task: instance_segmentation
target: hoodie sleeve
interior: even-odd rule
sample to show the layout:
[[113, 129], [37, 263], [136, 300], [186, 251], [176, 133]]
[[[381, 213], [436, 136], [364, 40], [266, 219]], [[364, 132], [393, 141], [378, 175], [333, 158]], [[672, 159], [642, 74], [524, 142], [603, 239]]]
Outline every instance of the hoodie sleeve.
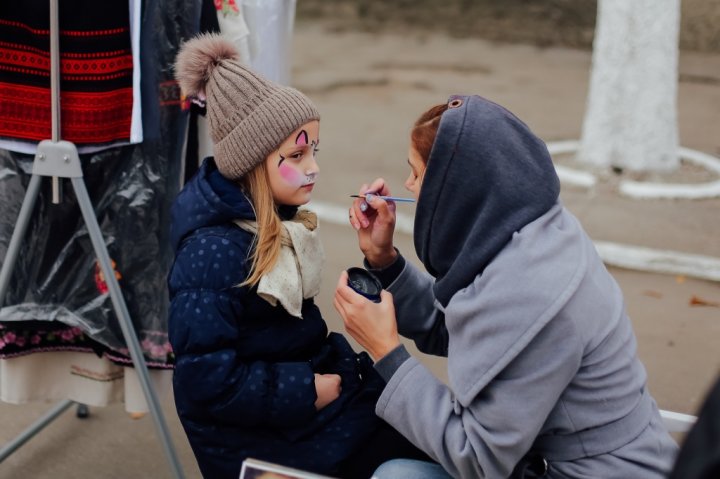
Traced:
[[237, 344], [243, 340], [243, 333], [238, 326], [245, 311], [241, 299], [248, 289], [237, 287], [247, 274], [244, 249], [222, 236], [207, 236], [188, 239], [178, 252], [169, 278], [171, 299], [169, 332], [176, 359], [174, 378], [174, 388], [179, 415], [210, 416], [225, 423], [247, 426], [262, 425], [289, 427], [304, 424], [314, 415], [316, 395], [313, 370], [308, 362], [276, 362], [251, 361], [241, 355]]
[[395, 307], [399, 333], [404, 336], [413, 340], [420, 351], [429, 354], [446, 357], [448, 353], [448, 335], [444, 314], [437, 306], [433, 292], [434, 279], [428, 274], [420, 272], [416, 267], [403, 259], [404, 267], [399, 275], [387, 288], [392, 294]]

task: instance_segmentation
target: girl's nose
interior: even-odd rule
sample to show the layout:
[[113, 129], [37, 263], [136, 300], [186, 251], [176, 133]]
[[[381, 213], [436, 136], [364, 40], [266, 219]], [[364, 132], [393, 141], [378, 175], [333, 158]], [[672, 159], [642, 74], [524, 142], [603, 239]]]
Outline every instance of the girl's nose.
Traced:
[[320, 168], [314, 156], [315, 155], [312, 155], [309, 160], [309, 162], [306, 167], [305, 172], [306, 175], [315, 174], [319, 173]]

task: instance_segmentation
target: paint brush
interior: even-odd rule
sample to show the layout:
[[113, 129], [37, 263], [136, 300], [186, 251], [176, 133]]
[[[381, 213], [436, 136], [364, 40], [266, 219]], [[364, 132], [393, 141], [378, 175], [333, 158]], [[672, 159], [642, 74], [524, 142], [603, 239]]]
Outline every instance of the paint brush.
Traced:
[[373, 197], [377, 197], [387, 201], [411, 203], [415, 202], [415, 198], [408, 198], [389, 196], [377, 195], [370, 193], [365, 194], [367, 195], [350, 195], [350, 197], [357, 198], [362, 198], [370, 201]]

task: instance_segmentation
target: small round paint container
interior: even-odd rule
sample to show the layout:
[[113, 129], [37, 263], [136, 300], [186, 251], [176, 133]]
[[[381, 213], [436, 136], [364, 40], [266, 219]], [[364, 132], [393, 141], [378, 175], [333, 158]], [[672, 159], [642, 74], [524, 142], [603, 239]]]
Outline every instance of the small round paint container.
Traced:
[[383, 287], [377, 277], [365, 269], [357, 267], [352, 267], [347, 270], [348, 276], [348, 286], [356, 292], [361, 295], [376, 303], [379, 303], [381, 299], [380, 295]]

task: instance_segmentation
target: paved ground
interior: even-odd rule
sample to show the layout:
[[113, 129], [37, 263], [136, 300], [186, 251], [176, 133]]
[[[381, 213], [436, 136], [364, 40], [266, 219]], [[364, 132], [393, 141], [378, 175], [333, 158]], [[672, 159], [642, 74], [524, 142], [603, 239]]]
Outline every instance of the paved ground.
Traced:
[[[578, 139], [584, 110], [590, 62], [590, 52], [557, 48], [545, 49], [520, 45], [498, 45], [478, 40], [453, 39], [440, 35], [329, 33], [318, 21], [296, 26], [294, 84], [315, 99], [322, 113], [322, 177], [315, 194], [318, 201], [347, 205], [347, 195], [356, 192], [360, 183], [378, 176], [387, 177], [395, 192], [402, 192], [408, 132], [412, 120], [427, 106], [444, 101], [449, 93], [479, 93], [506, 106], [524, 120], [546, 141]], [[691, 307], [688, 302], [693, 295], [715, 302], [720, 301], [720, 283], [616, 269], [610, 269], [622, 287], [638, 338], [640, 355], [648, 370], [650, 387], [662, 408], [691, 413], [697, 408], [720, 363], [720, 307]], [[90, 419], [79, 420], [68, 412], [0, 465], [0, 478], [171, 478], [150, 418], [131, 420], [120, 405], [93, 410]], [[720, 257], [720, 200], [688, 201], [635, 201], [619, 198], [609, 187], [591, 191], [563, 188], [562, 199], [579, 218], [594, 239], [652, 247]], [[682, 53], [680, 62], [679, 115], [682, 146], [720, 155], [720, 55]], [[321, 229], [328, 257], [319, 303], [332, 329], [343, 330], [331, 303], [332, 288], [341, 270], [362, 261], [354, 243], [354, 232], [348, 227], [325, 222]], [[44, 403], [19, 406], [0, 404], [0, 443], [12, 438], [50, 406]], [[170, 397], [163, 402], [175, 445], [188, 477], [200, 477], [194, 459], [176, 417]], [[398, 234], [398, 246], [414, 261], [411, 236]], [[444, 361], [425, 357], [428, 364], [440, 377], [444, 377]], [[411, 215], [412, 207], [402, 206]]]

